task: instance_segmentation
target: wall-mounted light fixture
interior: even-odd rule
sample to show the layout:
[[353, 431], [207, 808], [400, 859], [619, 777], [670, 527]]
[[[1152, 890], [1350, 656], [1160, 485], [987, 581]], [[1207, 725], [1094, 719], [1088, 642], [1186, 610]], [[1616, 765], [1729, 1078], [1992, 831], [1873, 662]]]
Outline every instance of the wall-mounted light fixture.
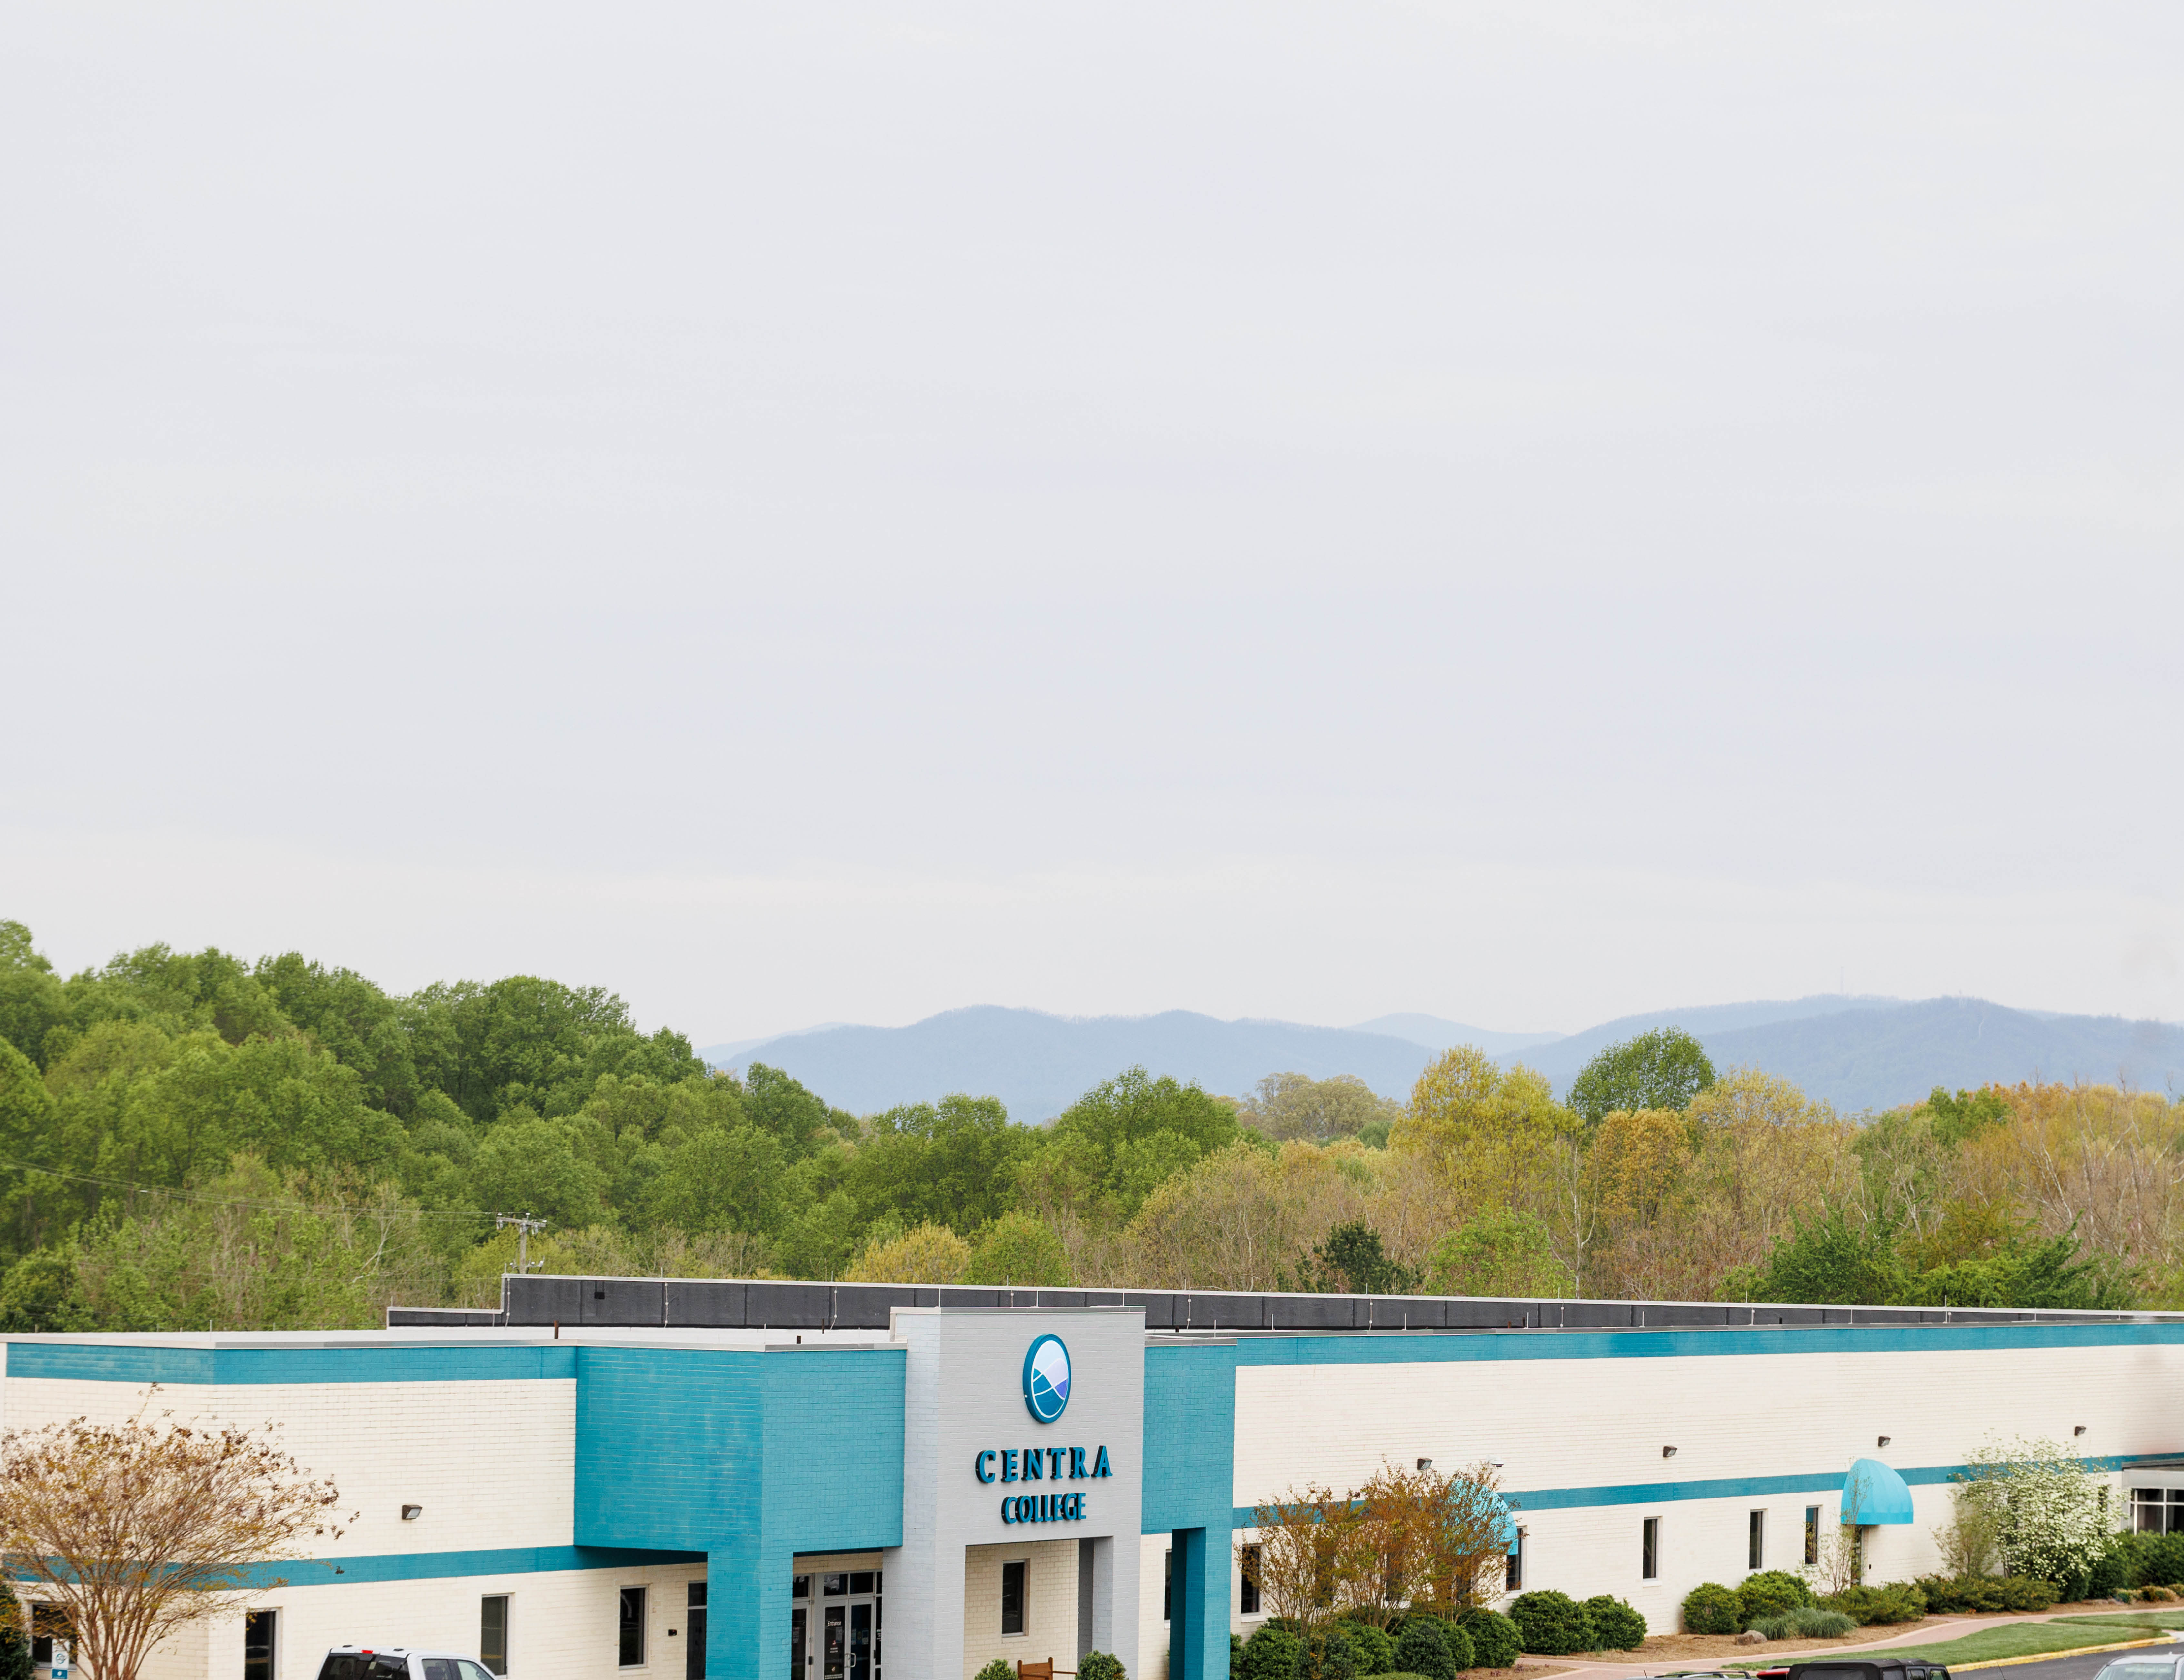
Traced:
[[1877, 1448], [1885, 1448], [1890, 1445], [1892, 1437], [1886, 1435], [1877, 1436]]
[[1678, 1449], [1674, 1445], [1664, 1445], [1662, 1449], [1662, 1456], [1665, 1459], [1671, 1458], [1676, 1455]]
[[1497, 1470], [1505, 1467], [1502, 1460], [1490, 1460], [1487, 1462], [1490, 1467]]
[[2074, 1437], [2083, 1437], [2086, 1432], [2086, 1426], [2082, 1425], [2074, 1426]]
[[404, 1504], [401, 1508], [401, 1520], [406, 1521], [416, 1521], [421, 1515], [422, 1505], [414, 1504]]

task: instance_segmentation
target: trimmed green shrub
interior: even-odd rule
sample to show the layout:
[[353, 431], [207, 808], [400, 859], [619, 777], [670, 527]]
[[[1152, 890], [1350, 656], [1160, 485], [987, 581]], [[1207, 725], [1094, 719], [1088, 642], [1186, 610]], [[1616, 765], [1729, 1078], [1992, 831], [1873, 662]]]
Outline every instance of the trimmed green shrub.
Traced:
[[2100, 1558], [2094, 1562], [2089, 1575], [2087, 1594], [2088, 1598], [2103, 1598], [2111, 1596], [2125, 1585], [2127, 1578], [2126, 1559], [2112, 1541]]
[[1301, 1680], [1358, 1680], [1360, 1672], [1358, 1650], [1351, 1635], [1355, 1625], [1337, 1621], [1306, 1641], [1300, 1673]]
[[1719, 1583], [1706, 1582], [1693, 1589], [1684, 1599], [1681, 1610], [1684, 1630], [1695, 1634], [1729, 1634], [1739, 1632], [1744, 1621], [1741, 1601], [1736, 1593]]
[[1801, 1577], [1786, 1571], [1776, 1570], [1757, 1572], [1747, 1577], [1736, 1590], [1744, 1627], [1749, 1627], [1757, 1617], [1783, 1616], [1796, 1609], [1812, 1606], [1815, 1598], [1808, 1582]]
[[2131, 1533], [2120, 1536], [2111, 1550], [2123, 1560], [2126, 1585], [2175, 1585], [2184, 1581], [2184, 1533], [2155, 1534]]
[[1538, 1655], [1567, 1655], [1588, 1651], [1596, 1647], [1596, 1636], [1584, 1607], [1560, 1591], [1549, 1589], [1523, 1593], [1512, 1602], [1509, 1614], [1518, 1627], [1524, 1652]]
[[1851, 1616], [1861, 1625], [1890, 1624], [1919, 1619], [1926, 1613], [1926, 1600], [1919, 1588], [1910, 1583], [1892, 1583], [1880, 1587], [1853, 1586], [1820, 1599], [1820, 1607], [1836, 1610]]
[[1355, 1652], [1359, 1675], [1379, 1676], [1395, 1667], [1395, 1641], [1384, 1630], [1369, 1622], [1345, 1618], [1342, 1623]]
[[1522, 1650], [1521, 1633], [1509, 1616], [1480, 1605], [1465, 1610], [1457, 1617], [1457, 1628], [1467, 1636], [1471, 1651], [1471, 1666], [1485, 1668], [1505, 1669], [1515, 1666]]
[[1430, 1677], [1430, 1680], [1451, 1680], [1466, 1665], [1457, 1662], [1450, 1648], [1449, 1627], [1438, 1618], [1429, 1615], [1415, 1614], [1407, 1616], [1394, 1644], [1392, 1666], [1397, 1670]]
[[[1094, 1650], [1086, 1653], [1079, 1660], [1078, 1673], [1078, 1680], [1126, 1680], [1124, 1667], [1117, 1657], [1107, 1653]], [[1232, 1634], [1232, 1652], [1237, 1642]]]
[[1017, 1680], [1014, 1664], [1001, 1659], [994, 1659], [983, 1666], [978, 1672], [974, 1680]]
[[2053, 1583], [2029, 1577], [1926, 1577], [1914, 1583], [1925, 1596], [1929, 1612], [1955, 1613], [2046, 1610], [2058, 1602], [2058, 1588]]
[[1597, 1648], [1626, 1651], [1638, 1649], [1648, 1632], [1644, 1616], [1626, 1601], [1603, 1594], [1585, 1600], [1582, 1607], [1592, 1624]]
[[1303, 1649], [1301, 1642], [1290, 1632], [1269, 1625], [1262, 1625], [1245, 1642], [1240, 1664], [1240, 1680], [1297, 1680]]
[[1241, 1635], [1232, 1632], [1230, 1638], [1229, 1660], [1228, 1671], [1231, 1680], [1241, 1680], [1241, 1659], [1244, 1642]]

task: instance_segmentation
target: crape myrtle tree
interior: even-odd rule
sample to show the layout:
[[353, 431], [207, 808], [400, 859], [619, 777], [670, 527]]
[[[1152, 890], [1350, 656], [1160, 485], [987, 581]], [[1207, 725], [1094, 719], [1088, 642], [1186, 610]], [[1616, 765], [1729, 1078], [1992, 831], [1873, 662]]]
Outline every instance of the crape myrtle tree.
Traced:
[[1309, 1484], [1254, 1508], [1254, 1533], [1240, 1537], [1236, 1549], [1240, 1569], [1258, 1590], [1263, 1605], [1307, 1638], [1337, 1616], [1348, 1616], [1384, 1628], [1406, 1609], [1429, 1605], [1449, 1616], [1487, 1605], [1500, 1589], [1508, 1515], [1494, 1467], [1487, 1464], [1438, 1474], [1429, 1463], [1407, 1470], [1385, 1461], [1363, 1487], [1346, 1493]]
[[253, 1566], [307, 1558], [317, 1543], [340, 1538], [334, 1483], [309, 1475], [263, 1430], [176, 1423], [170, 1412], [148, 1420], [142, 1411], [120, 1424], [94, 1424], [83, 1417], [0, 1434], [0, 1571], [58, 1608], [73, 1633], [76, 1655], [96, 1680], [136, 1680], [152, 1649], [187, 1624], [238, 1613], [250, 1598], [287, 1582], [257, 1578]]

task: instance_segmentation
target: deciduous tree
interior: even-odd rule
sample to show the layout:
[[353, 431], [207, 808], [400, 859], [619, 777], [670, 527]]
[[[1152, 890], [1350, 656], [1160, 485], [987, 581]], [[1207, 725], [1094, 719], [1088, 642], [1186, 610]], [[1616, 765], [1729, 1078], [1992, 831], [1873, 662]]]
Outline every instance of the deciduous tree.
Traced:
[[0, 1567], [66, 1614], [83, 1666], [99, 1680], [136, 1680], [150, 1651], [185, 1625], [239, 1612], [248, 1599], [287, 1581], [263, 1579], [254, 1566], [304, 1559], [320, 1543], [339, 1538], [333, 1482], [312, 1476], [265, 1431], [175, 1423], [169, 1414], [149, 1420], [141, 1413], [121, 1424], [92, 1424], [83, 1418], [0, 1434]]

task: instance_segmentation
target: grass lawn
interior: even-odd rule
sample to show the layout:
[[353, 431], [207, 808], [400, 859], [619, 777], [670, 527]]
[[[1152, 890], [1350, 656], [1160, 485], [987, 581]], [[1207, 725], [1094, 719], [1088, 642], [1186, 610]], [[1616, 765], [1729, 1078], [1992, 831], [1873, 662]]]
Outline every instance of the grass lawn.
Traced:
[[[1952, 1665], [2042, 1655], [2045, 1653], [2086, 1648], [2148, 1637], [2162, 1629], [2098, 1618], [2087, 1621], [2074, 1619], [2047, 1623], [2017, 1623], [1990, 1627], [1957, 1640], [1896, 1647], [1869, 1654], [1873, 1658], [1913, 1657], [1918, 1660]], [[1869, 1658], [1869, 1653], [1848, 1647], [1839, 1652], [1831, 1649], [1819, 1660], [1854, 1661]], [[1782, 1659], [1741, 1661], [1731, 1666], [1741, 1669], [1781, 1666]], [[1799, 1649], [1796, 1641], [1781, 1641], [1789, 1650]]]
[[2120, 1608], [2116, 1611], [2058, 1618], [2058, 1621], [2100, 1624], [2111, 1623], [2142, 1627], [2152, 1630], [2184, 1630], [2184, 1610], [2134, 1611]]

